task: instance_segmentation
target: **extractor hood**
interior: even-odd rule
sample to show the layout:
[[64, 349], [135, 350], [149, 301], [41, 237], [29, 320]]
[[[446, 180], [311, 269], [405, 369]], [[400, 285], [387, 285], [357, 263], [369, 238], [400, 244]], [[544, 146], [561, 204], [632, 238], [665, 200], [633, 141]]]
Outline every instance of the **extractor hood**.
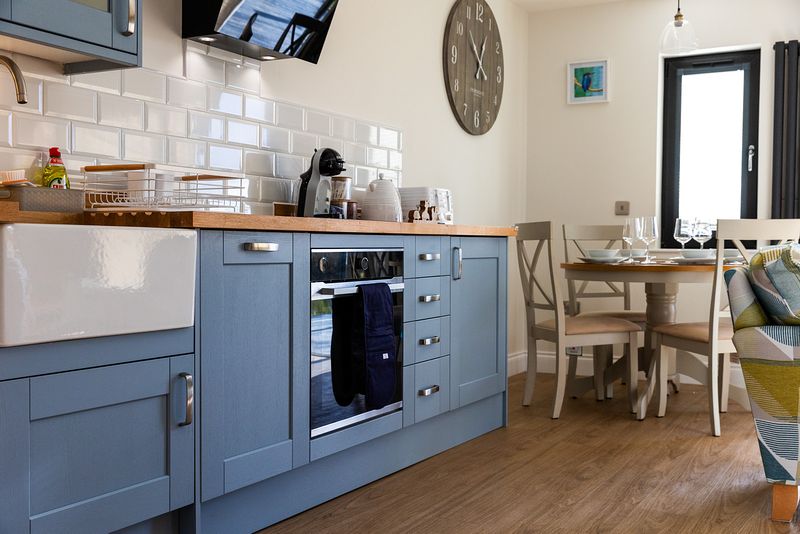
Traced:
[[199, 2], [195, 0], [183, 0], [183, 37], [258, 60], [269, 60], [295, 57], [314, 63], [318, 61], [339, 0], [206, 0]]

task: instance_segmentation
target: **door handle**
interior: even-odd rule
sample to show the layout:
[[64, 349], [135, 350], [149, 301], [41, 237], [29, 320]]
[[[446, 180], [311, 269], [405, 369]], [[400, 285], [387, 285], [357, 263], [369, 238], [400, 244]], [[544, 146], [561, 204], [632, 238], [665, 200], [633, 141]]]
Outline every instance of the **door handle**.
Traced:
[[433, 261], [440, 260], [441, 258], [441, 254], [437, 253], [430, 253], [426, 254], [420, 254], [419, 256], [419, 260], [424, 261]]
[[437, 302], [441, 300], [441, 296], [440, 294], [436, 294], [434, 295], [428, 295], [420, 296], [419, 298], [419, 302], [424, 303], [426, 303]]
[[752, 172], [753, 170], [753, 164], [756, 151], [756, 149], [754, 145], [749, 145], [748, 150], [748, 172]]
[[429, 346], [431, 345], [440, 343], [440, 336], [435, 336], [431, 337], [422, 339], [419, 340], [419, 345], [425, 346]]
[[433, 386], [423, 389], [419, 390], [418, 392], [418, 396], [425, 397], [431, 396], [440, 391], [440, 386], [438, 385], [433, 385]]
[[246, 251], [259, 252], [277, 252], [279, 249], [279, 244], [277, 243], [251, 242], [249, 243], [244, 243], [244, 248]]
[[457, 259], [457, 269], [453, 276], [453, 280], [461, 280], [463, 273], [463, 251], [461, 247], [455, 247], [453, 250]]
[[134, 34], [136, 26], [137, 15], [136, 8], [136, 4], [137, 0], [128, 0], [127, 26], [125, 30], [121, 32], [123, 36], [130, 36]]
[[186, 393], [186, 409], [184, 421], [180, 422], [178, 426], [182, 427], [191, 425], [193, 423], [194, 401], [194, 383], [192, 375], [184, 372], [179, 374], [179, 377], [185, 379]]

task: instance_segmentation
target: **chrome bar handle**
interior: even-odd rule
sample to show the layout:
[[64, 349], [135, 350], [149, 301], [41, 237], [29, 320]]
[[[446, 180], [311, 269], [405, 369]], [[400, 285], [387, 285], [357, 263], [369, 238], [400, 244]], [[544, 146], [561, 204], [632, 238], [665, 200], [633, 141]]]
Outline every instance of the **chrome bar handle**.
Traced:
[[[358, 286], [349, 286], [351, 287], [333, 288], [329, 287], [321, 288], [319, 291], [320, 294], [328, 296], [339, 296], [354, 295], [358, 293]], [[390, 291], [393, 293], [403, 292], [405, 286], [404, 283], [398, 283], [396, 284], [389, 284]], [[369, 285], [367, 284], [359, 284], [362, 285]]]
[[419, 345], [424, 346], [428, 346], [436, 344], [440, 344], [441, 340], [439, 336], [435, 336], [431, 337], [422, 339], [419, 340]]
[[437, 253], [427, 253], [425, 254], [420, 254], [419, 256], [419, 260], [422, 261], [436, 261], [441, 259], [441, 254]]
[[419, 302], [424, 303], [428, 303], [437, 302], [441, 300], [441, 296], [440, 294], [436, 294], [434, 295], [428, 295], [420, 296], [419, 298]]
[[128, 0], [127, 26], [125, 30], [121, 32], [123, 36], [130, 36], [134, 34], [136, 26], [137, 15], [136, 8], [136, 4], [137, 0]]
[[433, 386], [423, 389], [419, 390], [418, 392], [418, 396], [423, 397], [428, 397], [433, 395], [439, 392], [440, 390], [440, 386], [438, 385], [433, 385]]
[[180, 422], [178, 426], [182, 427], [191, 425], [193, 423], [194, 403], [194, 382], [193, 377], [191, 374], [183, 372], [178, 375], [185, 380], [186, 392], [186, 413], [184, 421]]
[[463, 251], [461, 247], [456, 247], [452, 250], [455, 252], [457, 260], [457, 269], [453, 276], [453, 280], [460, 280], [463, 275]]
[[280, 247], [278, 243], [256, 242], [250, 242], [248, 243], [244, 243], [243, 247], [246, 251], [257, 252], [278, 252]]

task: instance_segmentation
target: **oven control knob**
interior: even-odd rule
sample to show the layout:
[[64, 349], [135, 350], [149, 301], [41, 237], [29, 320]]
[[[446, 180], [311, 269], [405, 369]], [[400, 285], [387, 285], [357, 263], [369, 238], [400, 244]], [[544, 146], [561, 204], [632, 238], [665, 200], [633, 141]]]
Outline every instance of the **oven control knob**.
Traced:
[[324, 273], [327, 272], [329, 265], [329, 261], [326, 257], [322, 257], [319, 261], [319, 268], [320, 272]]
[[369, 259], [366, 257], [362, 257], [360, 262], [361, 270], [366, 272], [369, 268]]

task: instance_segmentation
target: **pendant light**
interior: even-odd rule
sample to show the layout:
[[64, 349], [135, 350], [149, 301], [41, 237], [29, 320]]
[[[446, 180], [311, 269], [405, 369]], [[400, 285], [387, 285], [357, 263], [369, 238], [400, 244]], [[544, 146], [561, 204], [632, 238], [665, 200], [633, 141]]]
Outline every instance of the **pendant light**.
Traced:
[[673, 20], [668, 23], [664, 29], [661, 36], [661, 45], [660, 49], [663, 54], [679, 54], [693, 51], [698, 48], [698, 41], [693, 27], [688, 20], [685, 19], [680, 7], [680, 0], [678, 0], [678, 8]]

